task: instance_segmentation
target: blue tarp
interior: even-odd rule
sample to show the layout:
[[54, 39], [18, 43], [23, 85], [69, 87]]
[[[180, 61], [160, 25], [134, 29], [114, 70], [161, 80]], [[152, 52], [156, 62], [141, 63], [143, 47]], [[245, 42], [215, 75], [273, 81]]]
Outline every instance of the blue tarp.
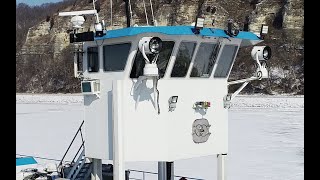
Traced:
[[32, 157], [23, 157], [19, 158], [16, 158], [16, 166], [26, 165], [33, 164], [37, 164], [36, 160]]

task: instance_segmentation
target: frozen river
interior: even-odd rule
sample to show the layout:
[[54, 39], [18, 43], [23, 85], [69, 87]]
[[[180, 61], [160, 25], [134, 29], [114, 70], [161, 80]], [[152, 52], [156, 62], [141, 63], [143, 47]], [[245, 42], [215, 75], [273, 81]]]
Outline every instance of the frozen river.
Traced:
[[[229, 111], [229, 151], [227, 159], [228, 176], [228, 180], [303, 180], [304, 174], [304, 101], [303, 97], [263, 96], [239, 96]], [[16, 112], [16, 154], [30, 155], [55, 159], [61, 159], [73, 136], [83, 119], [82, 100], [80, 96], [61, 96], [43, 95], [39, 96], [17, 95]], [[175, 161], [175, 174], [180, 175], [200, 178], [208, 180], [216, 180], [216, 156], [208, 156], [204, 157]], [[136, 162], [126, 164], [126, 168], [157, 172], [157, 162]], [[156, 176], [150, 175], [145, 177], [148, 180], [157, 180]], [[141, 174], [130, 173], [136, 177], [141, 179]], [[44, 160], [36, 159], [37, 161], [44, 162]], [[72, 151], [76, 151], [75, 147]]]

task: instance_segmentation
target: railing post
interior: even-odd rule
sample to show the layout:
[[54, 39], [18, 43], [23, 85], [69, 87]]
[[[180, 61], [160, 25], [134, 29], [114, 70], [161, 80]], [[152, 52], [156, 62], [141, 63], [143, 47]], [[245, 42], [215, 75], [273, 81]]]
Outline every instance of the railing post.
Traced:
[[112, 93], [112, 106], [113, 108], [112, 112], [113, 117], [113, 180], [124, 180], [125, 178], [125, 169], [124, 164], [125, 160], [124, 158], [123, 135], [122, 108], [121, 110], [122, 104], [121, 105], [122, 100], [122, 96], [120, 92], [121, 92], [122, 88], [122, 81], [114, 80], [112, 86], [113, 86]]
[[219, 154], [217, 155], [218, 161], [218, 165], [217, 180], [224, 180], [228, 179], [226, 177], [226, 164], [225, 159], [227, 155], [228, 154]]
[[173, 162], [158, 162], [158, 180], [174, 180], [174, 167]]

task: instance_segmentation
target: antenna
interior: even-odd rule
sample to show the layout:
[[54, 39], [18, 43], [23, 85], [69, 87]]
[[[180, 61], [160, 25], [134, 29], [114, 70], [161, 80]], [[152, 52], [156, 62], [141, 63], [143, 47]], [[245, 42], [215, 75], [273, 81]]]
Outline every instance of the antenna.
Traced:
[[82, 10], [84, 11], [79, 11], [63, 12], [59, 12], [59, 16], [70, 16], [85, 15], [90, 15], [95, 14], [98, 12], [95, 10]]
[[[105, 33], [105, 29], [104, 22], [100, 23], [99, 16], [96, 7], [95, 2], [96, 4], [97, 0], [94, 0], [92, 1], [93, 5], [93, 10], [74, 11], [68, 12], [61, 12], [60, 11], [59, 16], [73, 16], [71, 19], [75, 33], [77, 33], [77, 30], [83, 27], [80, 26], [85, 22], [85, 17], [84, 19], [83, 15], [93, 15], [96, 17], [96, 21], [94, 25], [95, 29], [96, 36], [102, 37]], [[81, 39], [75, 40], [75, 42], [84, 40], [89, 38], [83, 38], [85, 39], [79, 38]], [[92, 39], [92, 37], [91, 37], [88, 39]], [[99, 9], [101, 8], [99, 7], [98, 7]], [[81, 36], [82, 35], [78, 34], [79, 35]], [[73, 40], [72, 42], [74, 42]]]
[[130, 21], [131, 22], [130, 18], [129, 5], [129, 1], [128, 0], [124, 0], [125, 4], [126, 17], [127, 21], [127, 27], [129, 27], [131, 26], [130, 23], [131, 25]]
[[[99, 17], [97, 12], [95, 13], [96, 19], [96, 23], [99, 23]], [[93, 2], [93, 6], [94, 10], [96, 10], [95, 6], [95, 2], [98, 0], [93, 0], [92, 4]]]
[[129, 4], [130, 12], [130, 24], [132, 24], [132, 21], [131, 23], [132, 20], [132, 16], [133, 18], [132, 14], [134, 14], [132, 12], [131, 1], [129, 0]]
[[151, 11], [153, 20], [153, 24], [154, 26], [156, 22], [155, 22], [153, 9], [152, 2], [151, 0], [150, 1]]
[[112, 9], [113, 3], [112, 5], [112, 0], [110, 0], [110, 10], [111, 8], [110, 15], [110, 20], [111, 30], [113, 26], [112, 17]]
[[147, 25], [149, 26], [147, 13], [146, 10], [145, 0], [143, 0], [144, 9], [146, 18]]

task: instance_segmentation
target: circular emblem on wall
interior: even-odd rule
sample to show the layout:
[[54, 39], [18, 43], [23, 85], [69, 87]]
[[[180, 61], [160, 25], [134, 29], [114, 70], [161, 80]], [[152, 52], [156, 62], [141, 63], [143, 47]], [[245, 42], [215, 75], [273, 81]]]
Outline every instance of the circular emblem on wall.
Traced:
[[209, 131], [210, 125], [208, 120], [204, 118], [200, 119], [196, 119], [193, 123], [192, 128], [192, 133], [193, 141], [196, 143], [202, 143], [206, 142], [211, 134]]

